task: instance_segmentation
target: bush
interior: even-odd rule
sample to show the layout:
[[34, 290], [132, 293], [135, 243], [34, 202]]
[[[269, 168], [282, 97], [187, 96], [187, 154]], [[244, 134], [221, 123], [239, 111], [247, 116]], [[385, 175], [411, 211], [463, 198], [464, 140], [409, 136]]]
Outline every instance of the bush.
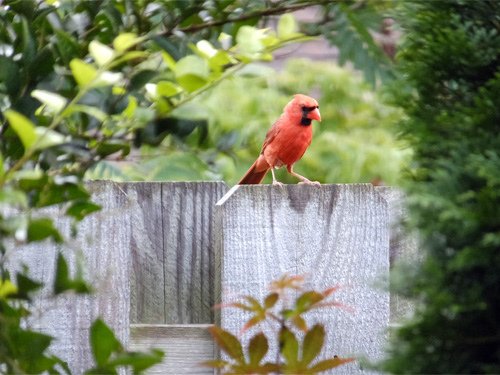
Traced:
[[500, 373], [500, 272], [500, 216], [498, 212], [500, 201], [500, 101], [500, 77], [499, 62], [500, 40], [498, 18], [500, 3], [492, 1], [428, 1], [403, 3], [400, 18], [407, 35], [399, 56], [403, 77], [397, 87], [408, 84], [413, 89], [404, 94], [398, 90], [399, 100], [409, 118], [403, 124], [406, 139], [410, 142], [415, 153], [413, 175], [407, 186], [413, 227], [418, 229], [426, 259], [406, 287], [418, 301], [415, 318], [397, 330], [390, 352], [392, 357], [385, 363], [385, 370], [396, 373]]

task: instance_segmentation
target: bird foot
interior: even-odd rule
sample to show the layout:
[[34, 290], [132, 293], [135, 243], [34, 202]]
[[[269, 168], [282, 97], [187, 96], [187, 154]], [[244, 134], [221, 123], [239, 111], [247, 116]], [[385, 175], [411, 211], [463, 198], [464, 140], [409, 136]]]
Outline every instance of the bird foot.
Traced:
[[278, 181], [273, 181], [272, 185], [275, 186], [284, 187], [284, 184]]
[[320, 186], [321, 184], [321, 183], [317, 181], [311, 181], [307, 179], [304, 180], [298, 183], [301, 184], [311, 185]]

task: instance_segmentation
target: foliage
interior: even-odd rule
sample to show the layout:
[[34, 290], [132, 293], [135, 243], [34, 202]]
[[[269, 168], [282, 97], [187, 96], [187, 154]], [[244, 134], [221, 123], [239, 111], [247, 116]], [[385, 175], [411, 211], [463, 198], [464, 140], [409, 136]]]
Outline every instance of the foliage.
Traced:
[[[260, 152], [266, 132], [295, 92], [311, 93], [320, 98], [322, 122], [315, 125], [312, 145], [296, 166], [296, 170], [311, 179], [323, 182], [369, 182], [380, 179], [386, 183], [393, 185], [398, 183], [401, 170], [406, 163], [410, 153], [402, 142], [397, 141], [394, 128], [402, 116], [398, 109], [384, 104], [384, 93], [369, 86], [354, 71], [325, 62], [315, 62], [304, 60], [291, 60], [282, 72], [278, 73], [268, 67], [253, 64], [246, 67], [235, 76], [214, 88], [209, 95], [200, 96], [184, 110], [178, 109], [175, 114], [186, 119], [208, 121], [208, 131], [204, 133], [194, 130], [188, 134], [167, 137], [158, 148], [144, 148], [141, 154], [123, 162], [102, 162], [87, 176], [93, 178], [112, 178], [120, 180], [221, 180], [235, 184]], [[296, 184], [296, 179], [281, 170], [277, 170], [279, 180]]]
[[408, 116], [403, 125], [405, 136], [415, 151], [412, 177], [407, 186], [413, 227], [418, 229], [426, 258], [404, 285], [408, 295], [416, 298], [417, 310], [414, 318], [395, 332], [394, 341], [390, 349], [391, 357], [384, 365], [384, 370], [397, 373], [500, 373], [500, 327], [498, 323], [500, 312], [500, 251], [500, 217], [497, 212], [500, 201], [500, 156], [500, 74], [499, 53], [500, 49], [499, 2], [450, 1], [402, 3], [400, 19], [407, 34], [399, 57], [402, 75], [397, 88], [409, 86], [409, 90], [396, 90], [397, 100], [404, 108]]
[[[374, 86], [380, 81], [385, 82], [389, 81], [393, 78], [391, 57], [384, 53], [383, 45], [375, 36], [383, 30], [384, 20], [391, 12], [394, 2], [389, 0], [383, 2], [370, 0], [366, 1], [349, 1], [332, 2], [325, 7], [319, 22], [310, 24], [305, 26], [309, 33], [322, 35], [333, 45], [339, 48], [339, 64], [343, 65], [348, 62], [353, 64], [355, 68], [363, 72], [365, 80]], [[390, 42], [396, 43], [396, 40]]]
[[133, 374], [137, 374], [160, 362], [163, 357], [163, 352], [158, 350], [154, 349], [149, 353], [133, 352], [126, 351], [117, 339], [111, 329], [101, 320], [97, 319], [93, 324], [90, 331], [90, 338], [93, 351], [93, 357], [97, 366], [86, 372], [87, 375], [96, 374], [117, 374], [120, 367], [125, 366], [129, 366], [132, 370]]
[[[294, 31], [293, 19], [288, 18], [278, 35], [271, 31], [240, 24], [231, 35], [222, 36], [235, 41], [206, 40], [199, 37], [185, 38], [181, 44], [173, 33], [174, 27], [193, 27], [200, 20], [187, 20], [202, 10], [196, 1], [168, 2], [156, 7], [153, 3], [143, 3], [113, 1], [91, 2], [84, 1], [70, 2], [7, 1], [0, 9], [1, 74], [0, 79], [1, 140], [0, 147], [0, 371], [10, 373], [70, 372], [68, 366], [60, 359], [48, 354], [52, 337], [25, 328], [33, 307], [31, 297], [43, 285], [31, 279], [27, 273], [10, 273], [6, 263], [11, 253], [24, 244], [47, 240], [61, 243], [66, 240], [43, 208], [57, 206], [72, 222], [73, 232], [84, 217], [100, 209], [92, 200], [81, 179], [89, 167], [108, 156], [125, 157], [130, 151], [132, 142], [156, 144], [156, 137], [147, 137], [159, 127], [168, 127], [168, 114], [215, 85], [252, 60], [271, 59], [271, 52], [285, 43], [302, 40], [302, 35]], [[118, 366], [131, 366], [135, 372], [140, 372], [161, 360], [161, 353], [154, 351], [142, 354], [125, 352], [110, 330], [98, 319], [92, 329], [92, 341], [97, 367], [90, 373], [115, 372]], [[65, 258], [60, 254], [54, 277], [53, 296], [66, 292], [87, 293], [91, 290], [79, 272], [72, 278]], [[232, 0], [227, 6], [237, 4]]]
[[[321, 360], [317, 360], [322, 350], [326, 333], [323, 325], [318, 324], [308, 327], [304, 315], [312, 310], [334, 306], [342, 306], [337, 302], [329, 299], [338, 288], [330, 288], [322, 292], [303, 289], [303, 277], [286, 275], [271, 284], [271, 291], [261, 303], [252, 296], [244, 296], [243, 301], [229, 304], [223, 308], [237, 308], [246, 312], [251, 316], [242, 329], [242, 333], [253, 327], [257, 327], [266, 323], [275, 328], [272, 336], [263, 332], [259, 332], [249, 339], [248, 346], [245, 353], [243, 349], [244, 343], [231, 333], [217, 326], [211, 327], [210, 332], [220, 348], [229, 358], [206, 362], [205, 365], [218, 369], [225, 373], [250, 374], [268, 374], [272, 373], [289, 374], [315, 374], [329, 370], [354, 360], [353, 358], [341, 358], [337, 356]], [[280, 355], [274, 362], [269, 360], [269, 347], [279, 348]], [[291, 292], [300, 294], [291, 304]]]

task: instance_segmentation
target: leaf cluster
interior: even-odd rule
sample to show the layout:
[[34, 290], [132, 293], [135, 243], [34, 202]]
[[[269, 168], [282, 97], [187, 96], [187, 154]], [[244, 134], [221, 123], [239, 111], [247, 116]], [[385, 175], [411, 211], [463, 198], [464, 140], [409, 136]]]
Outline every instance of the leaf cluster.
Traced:
[[[227, 374], [269, 374], [273, 373], [290, 374], [315, 374], [329, 370], [354, 360], [353, 358], [340, 358], [336, 356], [324, 359], [317, 359], [323, 348], [326, 334], [324, 326], [320, 324], [315, 324], [309, 327], [303, 315], [315, 309], [341, 305], [329, 298], [339, 288], [331, 288], [321, 292], [303, 289], [303, 277], [286, 275], [271, 284], [272, 291], [264, 299], [263, 304], [251, 296], [244, 296], [242, 302], [229, 303], [221, 308], [236, 308], [247, 312], [250, 316], [242, 329], [242, 333], [266, 323], [276, 330], [271, 334], [266, 334], [261, 331], [251, 337], [245, 350], [243, 341], [228, 331], [216, 326], [209, 329], [215, 341], [228, 358], [205, 362], [205, 365], [218, 369]], [[274, 361], [270, 359], [270, 345], [276, 345], [279, 349], [279, 355]], [[288, 295], [291, 290], [299, 294], [294, 302], [290, 304]]]

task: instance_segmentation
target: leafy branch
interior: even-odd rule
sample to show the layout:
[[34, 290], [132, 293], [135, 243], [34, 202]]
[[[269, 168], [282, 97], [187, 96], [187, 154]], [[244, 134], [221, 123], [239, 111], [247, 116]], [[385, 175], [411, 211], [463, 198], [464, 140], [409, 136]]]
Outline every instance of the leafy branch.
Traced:
[[[314, 6], [321, 5], [331, 4], [333, 0], [320, 0], [316, 1], [312, 0], [306, 2], [294, 4], [286, 6], [278, 6], [265, 9], [244, 14], [238, 17], [232, 17], [225, 19], [211, 21], [199, 24], [191, 25], [183, 28], [179, 28], [179, 31], [186, 33], [194, 33], [209, 28], [221, 26], [230, 23], [235, 23], [257, 18], [288, 13]], [[174, 29], [170, 29], [159, 35], [166, 36], [171, 35], [174, 31]]]
[[[249, 313], [250, 317], [242, 328], [241, 333], [245, 333], [250, 329], [264, 323], [276, 328], [274, 337], [260, 332], [251, 337], [245, 354], [244, 343], [231, 333], [219, 327], [214, 326], [209, 329], [212, 336], [220, 348], [229, 358], [205, 362], [206, 366], [216, 368], [225, 373], [256, 374], [282, 373], [287, 374], [315, 374], [332, 369], [346, 363], [354, 361], [354, 358], [340, 358], [336, 355], [330, 358], [319, 360], [318, 358], [323, 348], [326, 335], [325, 327], [319, 323], [309, 327], [303, 315], [318, 308], [337, 307], [345, 307], [338, 302], [329, 299], [338, 288], [329, 288], [324, 291], [304, 290], [302, 277], [286, 275], [271, 284], [271, 292], [264, 299], [263, 304], [251, 296], [245, 296], [242, 301], [235, 302], [219, 306], [223, 308], [236, 308]], [[278, 349], [277, 356], [274, 362], [266, 361], [269, 357], [270, 339]], [[286, 302], [290, 300], [288, 294], [292, 291], [300, 294], [291, 305]], [[300, 331], [304, 339], [299, 340], [298, 335]]]

